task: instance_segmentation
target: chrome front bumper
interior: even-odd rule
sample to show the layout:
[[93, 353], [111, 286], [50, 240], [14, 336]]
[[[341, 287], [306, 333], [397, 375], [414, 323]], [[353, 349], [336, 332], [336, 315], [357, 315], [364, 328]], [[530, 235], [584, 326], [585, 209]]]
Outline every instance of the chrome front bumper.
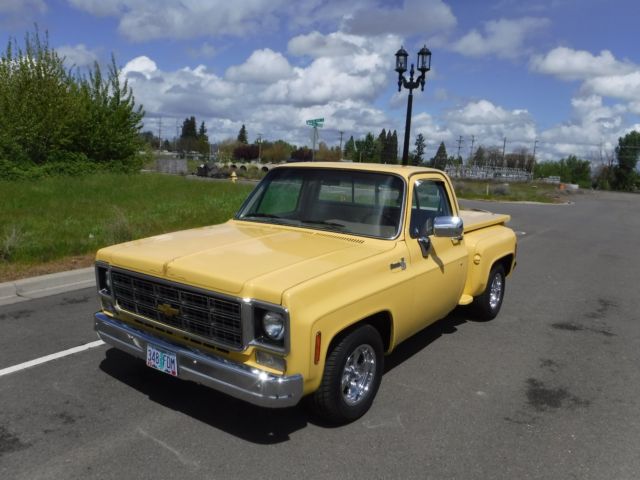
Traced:
[[146, 359], [147, 344], [153, 345], [176, 355], [178, 366], [178, 377], [186, 380], [190, 380], [256, 405], [273, 408], [294, 406], [302, 398], [303, 380], [302, 375], [279, 376], [251, 367], [229, 361], [223, 358], [168, 342], [116, 320], [98, 311], [95, 315], [95, 329], [98, 335], [104, 342], [141, 359]]

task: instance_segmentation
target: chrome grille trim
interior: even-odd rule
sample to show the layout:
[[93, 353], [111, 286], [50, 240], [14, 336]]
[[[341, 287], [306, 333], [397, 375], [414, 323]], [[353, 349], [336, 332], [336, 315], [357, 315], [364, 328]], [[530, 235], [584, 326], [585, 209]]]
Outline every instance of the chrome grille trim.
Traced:
[[[245, 321], [250, 317], [250, 313], [239, 299], [129, 271], [112, 267], [111, 276], [114, 296], [117, 308], [127, 313], [147, 319], [227, 349], [238, 351], [244, 349], [254, 334], [250, 322]], [[176, 314], [172, 315], [163, 312], [158, 307], [163, 305]]]

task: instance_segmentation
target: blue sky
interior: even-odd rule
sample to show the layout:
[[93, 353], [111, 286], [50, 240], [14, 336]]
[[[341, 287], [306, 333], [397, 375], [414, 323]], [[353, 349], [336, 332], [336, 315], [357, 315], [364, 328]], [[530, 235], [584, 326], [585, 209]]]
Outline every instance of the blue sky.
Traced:
[[250, 141], [260, 133], [271, 141], [280, 138], [298, 144], [310, 144], [310, 134], [305, 119], [325, 117], [321, 140], [337, 146], [340, 130], [357, 138], [370, 131], [377, 135], [383, 127], [403, 135], [407, 91], [397, 92], [394, 54], [402, 44], [415, 62], [415, 54], [424, 43], [434, 52], [424, 92], [415, 91], [412, 134], [424, 133], [430, 157], [442, 140], [451, 154], [456, 152], [458, 139], [462, 136], [462, 156], [468, 156], [473, 136], [475, 146], [501, 146], [506, 136], [508, 151], [525, 148], [531, 150], [536, 139], [538, 159], [557, 159], [572, 153], [597, 163], [611, 154], [619, 136], [640, 127], [640, 54], [637, 48], [637, 22], [640, 6], [636, 1], [573, 0], [487, 1], [403, 0], [386, 1], [343, 0], [238, 0], [234, 2], [214, 0], [0, 0], [0, 40], [19, 39], [36, 23], [50, 34], [50, 43], [71, 63], [81, 68], [95, 61], [106, 62], [113, 53], [136, 97], [146, 110], [145, 128], [157, 132], [162, 117], [162, 136], [172, 138], [185, 117], [193, 115], [205, 122], [213, 142], [236, 136], [241, 124], [247, 125]]

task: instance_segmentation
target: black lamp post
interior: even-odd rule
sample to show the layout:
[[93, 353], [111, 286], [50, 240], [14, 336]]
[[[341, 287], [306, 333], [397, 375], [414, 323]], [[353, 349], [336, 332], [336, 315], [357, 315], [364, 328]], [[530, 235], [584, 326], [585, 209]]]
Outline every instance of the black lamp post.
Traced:
[[405, 129], [402, 165], [408, 165], [408, 157], [412, 108], [413, 95], [412, 91], [419, 86], [424, 90], [426, 72], [430, 70], [431, 66], [431, 51], [424, 45], [418, 53], [417, 69], [422, 73], [414, 81], [414, 64], [411, 64], [409, 81], [405, 78], [404, 74], [407, 70], [407, 64], [408, 54], [403, 47], [395, 54], [396, 58], [396, 67], [395, 71], [399, 73], [398, 84], [398, 91], [401, 91], [403, 85], [409, 92]]

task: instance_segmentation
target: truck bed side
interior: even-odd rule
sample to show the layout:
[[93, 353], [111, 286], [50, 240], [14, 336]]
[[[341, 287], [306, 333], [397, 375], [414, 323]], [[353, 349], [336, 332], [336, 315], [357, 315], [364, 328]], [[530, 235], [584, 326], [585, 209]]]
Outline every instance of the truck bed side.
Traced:
[[497, 261], [502, 263], [508, 276], [515, 266], [515, 258], [517, 241], [514, 231], [504, 225], [511, 218], [507, 215], [497, 214], [481, 211], [460, 211], [464, 224], [464, 241], [469, 253], [468, 258], [468, 273], [462, 296], [459, 303], [463, 305], [471, 303], [474, 297], [480, 295], [485, 289], [490, 270]]

